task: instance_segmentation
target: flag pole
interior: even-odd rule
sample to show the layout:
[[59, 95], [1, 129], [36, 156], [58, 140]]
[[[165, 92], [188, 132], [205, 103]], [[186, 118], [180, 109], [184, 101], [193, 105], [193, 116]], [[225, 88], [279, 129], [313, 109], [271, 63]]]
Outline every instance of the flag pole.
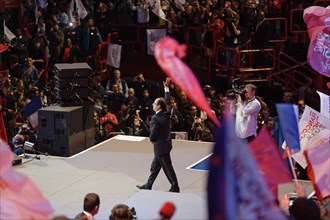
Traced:
[[291, 153], [289, 148], [287, 146], [286, 150], [289, 158], [290, 165], [293, 175], [296, 185], [297, 187], [298, 185], [298, 181], [296, 173], [293, 165]]

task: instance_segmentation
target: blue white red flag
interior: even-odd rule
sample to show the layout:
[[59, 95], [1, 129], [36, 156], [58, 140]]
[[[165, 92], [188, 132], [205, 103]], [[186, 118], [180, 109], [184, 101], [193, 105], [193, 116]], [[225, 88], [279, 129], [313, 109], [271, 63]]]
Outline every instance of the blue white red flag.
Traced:
[[268, 190], [265, 182], [260, 174], [256, 163], [247, 145], [237, 138], [234, 127], [234, 120], [231, 118], [226, 118], [221, 127], [217, 131], [213, 155], [211, 157], [208, 182], [208, 201], [209, 219], [269, 219], [269, 218], [281, 220], [282, 219], [287, 219], [286, 216], [276, 204], [274, 198]]
[[41, 96], [36, 96], [27, 104], [22, 108], [21, 113], [28, 119], [32, 126], [34, 130], [37, 130], [38, 128], [38, 110], [42, 108]]
[[298, 124], [298, 107], [297, 105], [289, 104], [276, 104], [277, 111], [283, 136], [286, 142], [287, 147], [295, 153], [300, 151], [300, 144]]

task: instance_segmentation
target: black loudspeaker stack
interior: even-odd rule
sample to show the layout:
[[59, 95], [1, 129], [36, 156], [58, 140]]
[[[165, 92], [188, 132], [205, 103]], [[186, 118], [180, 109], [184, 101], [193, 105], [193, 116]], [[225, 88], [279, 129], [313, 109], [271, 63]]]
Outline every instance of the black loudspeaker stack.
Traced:
[[67, 106], [74, 105], [78, 103], [82, 103], [88, 100], [92, 92], [91, 79], [91, 70], [90, 66], [86, 63], [74, 63], [70, 64], [66, 63], [60, 64], [55, 64], [55, 75], [54, 73], [55, 81], [55, 97], [59, 103], [63, 106]]
[[38, 111], [38, 120], [39, 124], [38, 139], [39, 149], [46, 152], [51, 155], [68, 157], [80, 152], [94, 145], [95, 136], [93, 115], [94, 111], [94, 104], [88, 100], [91, 93], [91, 78], [90, 80], [91, 69], [87, 63], [81, 63], [67, 64], [55, 64], [55, 86], [56, 98], [58, 101], [58, 105], [49, 106]]

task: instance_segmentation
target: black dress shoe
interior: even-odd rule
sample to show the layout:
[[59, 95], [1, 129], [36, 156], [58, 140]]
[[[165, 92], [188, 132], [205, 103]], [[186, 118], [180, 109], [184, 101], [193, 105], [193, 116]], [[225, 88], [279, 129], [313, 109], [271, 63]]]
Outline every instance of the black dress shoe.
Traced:
[[145, 185], [136, 185], [136, 187], [142, 190], [142, 189], [147, 190], [152, 190]]
[[171, 187], [169, 191], [170, 192], [180, 193], [180, 191], [179, 187]]

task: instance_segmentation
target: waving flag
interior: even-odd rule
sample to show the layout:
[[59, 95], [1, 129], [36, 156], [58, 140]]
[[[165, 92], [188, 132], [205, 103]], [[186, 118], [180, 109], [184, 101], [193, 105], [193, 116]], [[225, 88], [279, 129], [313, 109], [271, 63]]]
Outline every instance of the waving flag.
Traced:
[[42, 108], [41, 96], [36, 96], [27, 104], [23, 107], [21, 111], [24, 116], [27, 117], [32, 126], [34, 130], [37, 130], [38, 128], [38, 110]]
[[47, 0], [39, 0], [39, 4], [42, 9], [45, 9], [46, 8], [48, 4]]
[[83, 19], [88, 15], [88, 13], [85, 8], [81, 0], [75, 0], [76, 2], [77, 11], [80, 18]]
[[330, 196], [330, 171], [329, 173], [330, 165], [330, 142], [321, 145], [315, 148], [304, 151], [304, 154], [307, 160], [308, 165], [307, 168], [307, 173], [309, 177], [312, 182], [317, 196], [319, 200], [321, 200], [326, 197]]
[[209, 177], [208, 180], [208, 201], [209, 219], [267, 219], [271, 216], [272, 219], [287, 219], [285, 215], [275, 203], [274, 198], [268, 190], [266, 185], [258, 170], [256, 163], [248, 147], [239, 139], [235, 136], [234, 121], [230, 118], [226, 118], [221, 127], [217, 131], [213, 155], [211, 156]]
[[319, 93], [320, 99], [320, 113], [330, 119], [330, 96], [327, 95], [321, 92], [317, 91], [318, 95]]
[[165, 20], [166, 20], [166, 16], [164, 12], [161, 7], [160, 0], [151, 0], [151, 5], [153, 5], [152, 10], [152, 12], [158, 16], [159, 17]]
[[121, 52], [122, 46], [118, 44], [112, 44], [110, 43], [108, 47], [108, 51], [106, 63], [111, 66], [118, 68], [120, 68], [121, 58]]
[[308, 28], [308, 32], [310, 39], [310, 43], [308, 51], [307, 60], [313, 69], [322, 74], [330, 78], [330, 60], [328, 56], [326, 51], [330, 48], [330, 40], [326, 40], [330, 38], [330, 5], [326, 8], [319, 6], [312, 6], [305, 9], [304, 12], [303, 18]]
[[295, 153], [300, 151], [300, 142], [299, 138], [298, 121], [298, 107], [297, 105], [287, 104], [276, 104], [277, 111], [280, 123], [280, 125], [287, 147], [293, 151]]
[[166, 29], [148, 29], [146, 30], [147, 36], [147, 53], [150, 55], [154, 55], [155, 46], [158, 41], [162, 38], [166, 36]]
[[0, 189], [1, 193], [0, 200], [0, 219], [49, 219], [53, 212], [52, 208], [49, 202], [45, 198], [35, 184], [27, 177], [15, 171], [12, 166], [12, 153], [9, 146], [2, 140], [0, 140]]
[[220, 123], [212, 111], [210, 106], [206, 99], [205, 95], [199, 83], [194, 74], [191, 70], [180, 58], [186, 56], [186, 45], [180, 45], [177, 41], [172, 38], [168, 37], [164, 37], [157, 42], [155, 48], [155, 57], [159, 65], [162, 69], [174, 82], [178, 87], [186, 93], [188, 98], [197, 106], [202, 110], [206, 112], [209, 118], [219, 127]]
[[[305, 106], [304, 112], [299, 122], [300, 137], [300, 141], [301, 151], [291, 156], [304, 168], [306, 168], [307, 164], [306, 160], [303, 154], [303, 151], [316, 147], [327, 142], [329, 142], [330, 138], [329, 133], [330, 135], [330, 119], [321, 114], [308, 106]], [[282, 148], [285, 148], [285, 142], [282, 146]]]
[[17, 37], [9, 30], [9, 29], [5, 24], [5, 20], [3, 21], [4, 33], [5, 37], [11, 41], [13, 39]]
[[262, 174], [267, 184], [268, 188], [273, 194], [274, 198], [278, 198], [278, 189], [277, 191], [278, 184], [282, 183], [291, 182], [292, 178], [291, 174], [282, 157], [279, 151], [278, 147], [272, 138], [270, 134], [266, 125], [264, 125], [258, 134], [256, 138], [249, 143], [250, 149], [258, 165], [260, 173]]

